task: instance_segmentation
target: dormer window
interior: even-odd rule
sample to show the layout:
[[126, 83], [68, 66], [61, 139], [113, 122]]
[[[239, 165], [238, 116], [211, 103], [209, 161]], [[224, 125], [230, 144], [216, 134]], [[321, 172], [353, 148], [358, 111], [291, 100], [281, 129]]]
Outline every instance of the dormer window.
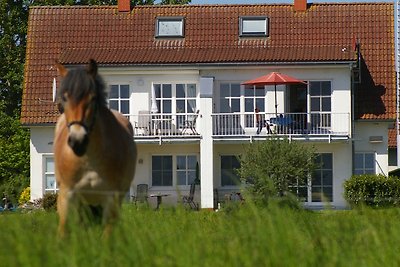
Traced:
[[184, 37], [184, 18], [182, 17], [158, 17], [156, 21], [156, 27], [155, 36], [159, 38], [166, 37]]
[[240, 17], [239, 22], [239, 33], [240, 37], [267, 37], [268, 35], [268, 17], [264, 16], [243, 16], [245, 17]]

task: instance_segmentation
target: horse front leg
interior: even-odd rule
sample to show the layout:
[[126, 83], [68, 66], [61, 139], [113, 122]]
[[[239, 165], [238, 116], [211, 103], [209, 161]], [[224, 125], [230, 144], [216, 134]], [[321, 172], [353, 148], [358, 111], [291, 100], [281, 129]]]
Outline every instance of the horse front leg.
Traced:
[[119, 215], [120, 207], [120, 199], [119, 194], [115, 194], [107, 197], [103, 212], [103, 222], [104, 228], [103, 235], [106, 239], [107, 238], [111, 235], [112, 229], [118, 219]]
[[65, 189], [61, 189], [61, 187], [57, 198], [57, 210], [59, 217], [58, 234], [60, 238], [64, 238], [66, 233], [66, 229], [68, 210], [68, 203], [69, 201], [68, 196], [68, 191]]

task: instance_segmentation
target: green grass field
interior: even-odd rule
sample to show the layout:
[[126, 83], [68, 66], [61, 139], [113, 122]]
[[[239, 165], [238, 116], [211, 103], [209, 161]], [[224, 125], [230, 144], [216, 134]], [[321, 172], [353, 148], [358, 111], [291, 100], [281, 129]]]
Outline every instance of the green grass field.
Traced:
[[156, 211], [142, 207], [138, 209], [133, 205], [125, 204], [123, 208], [122, 218], [109, 240], [101, 239], [101, 229], [98, 225], [87, 228], [77, 226], [66, 240], [59, 240], [56, 235], [57, 223], [57, 216], [55, 212], [13, 213], [0, 213], [0, 266], [154, 266], [347, 266], [400, 266], [400, 209], [348, 211], [325, 211], [321, 212], [299, 211], [276, 207], [262, 208], [248, 204], [230, 212], [190, 211], [182, 209], [163, 209]]

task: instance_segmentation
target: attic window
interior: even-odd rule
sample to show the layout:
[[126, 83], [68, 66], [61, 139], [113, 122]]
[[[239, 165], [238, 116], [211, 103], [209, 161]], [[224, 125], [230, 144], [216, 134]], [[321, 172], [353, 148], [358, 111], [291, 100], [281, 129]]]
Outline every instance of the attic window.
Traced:
[[242, 37], [264, 37], [268, 36], [268, 17], [264, 16], [247, 16], [245, 17], [240, 17], [239, 24], [239, 35]]
[[156, 32], [155, 36], [160, 38], [165, 37], [184, 37], [184, 18], [182, 17], [158, 17], [156, 21]]

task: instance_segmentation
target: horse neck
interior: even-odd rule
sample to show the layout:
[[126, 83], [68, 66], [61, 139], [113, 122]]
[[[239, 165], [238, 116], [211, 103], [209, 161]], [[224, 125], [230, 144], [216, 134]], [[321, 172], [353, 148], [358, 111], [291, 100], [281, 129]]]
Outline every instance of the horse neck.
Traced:
[[103, 106], [99, 106], [96, 110], [96, 114], [95, 115], [96, 117], [93, 128], [89, 135], [89, 151], [101, 149], [107, 140], [106, 131], [107, 133], [107, 127], [110, 127], [107, 123], [109, 117], [109, 113], [110, 113], [109, 109]]

